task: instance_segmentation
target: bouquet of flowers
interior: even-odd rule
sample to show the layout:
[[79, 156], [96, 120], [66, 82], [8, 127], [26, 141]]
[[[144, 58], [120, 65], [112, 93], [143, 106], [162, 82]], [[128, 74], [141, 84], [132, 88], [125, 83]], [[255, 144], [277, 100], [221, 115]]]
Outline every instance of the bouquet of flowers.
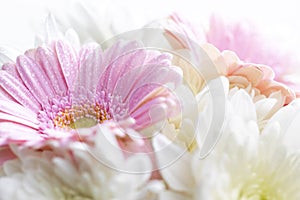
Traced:
[[[98, 37], [107, 34], [107, 26], [90, 34], [69, 29], [63, 32], [52, 15], [47, 16], [44, 35], [38, 38], [37, 46], [14, 58], [1, 49], [0, 92], [0, 200], [95, 200], [106, 199], [139, 200], [144, 199], [179, 200], [183, 199], [212, 200], [300, 200], [300, 159], [298, 134], [300, 118], [299, 86], [292, 54], [281, 54], [279, 49], [269, 48], [265, 41], [253, 27], [240, 23], [227, 23], [215, 15], [211, 17], [208, 30], [195, 25], [175, 13], [169, 16], [146, 25], [140, 29], [118, 34], [100, 41]], [[76, 19], [73, 23], [76, 30]]]

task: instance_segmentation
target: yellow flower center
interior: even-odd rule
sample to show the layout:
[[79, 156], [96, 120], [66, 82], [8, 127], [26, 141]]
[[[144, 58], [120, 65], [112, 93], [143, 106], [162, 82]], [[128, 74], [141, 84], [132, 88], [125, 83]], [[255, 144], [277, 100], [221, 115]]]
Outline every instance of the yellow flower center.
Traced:
[[63, 128], [72, 128], [70, 129], [86, 128], [94, 126], [100, 123], [100, 124], [107, 120], [111, 120], [111, 115], [104, 108], [97, 104], [93, 105], [83, 104], [85, 105], [74, 105], [70, 108], [66, 108], [63, 110], [57, 113], [56, 117], [54, 118], [53, 122], [56, 127]]

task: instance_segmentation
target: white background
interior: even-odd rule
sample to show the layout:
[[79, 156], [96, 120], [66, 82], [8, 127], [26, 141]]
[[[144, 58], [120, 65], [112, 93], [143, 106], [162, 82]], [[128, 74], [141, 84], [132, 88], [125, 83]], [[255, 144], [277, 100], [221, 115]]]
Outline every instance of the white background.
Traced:
[[[128, 28], [137, 28], [151, 20], [162, 17], [173, 11], [176, 11], [197, 22], [207, 22], [208, 16], [212, 13], [219, 13], [226, 18], [231, 18], [236, 19], [245, 18], [249, 19], [255, 23], [271, 38], [288, 46], [296, 52], [300, 43], [300, 8], [299, 4], [296, 0], [274, 1], [253, 0], [249, 1], [219, 0], [210, 0], [205, 1], [201, 0], [176, 0], [153, 0], [149, 1], [141, 0], [113, 0], [109, 1], [101, 0], [85, 0], [84, 2], [92, 4], [91, 8], [95, 11], [103, 9], [110, 13], [115, 18], [119, 18], [118, 23], [113, 24], [121, 30]], [[0, 0], [0, 24], [1, 28], [0, 35], [0, 45], [6, 45], [17, 48], [22, 51], [33, 46], [35, 33], [41, 31], [44, 20], [50, 10], [55, 13], [59, 13], [59, 17], [65, 14], [73, 15], [75, 17], [81, 17], [72, 7], [75, 1], [51, 0], [10, 0], [8, 1]], [[106, 8], [108, 1], [110, 5], [108, 11]], [[126, 19], [126, 15], [130, 15], [130, 20]]]

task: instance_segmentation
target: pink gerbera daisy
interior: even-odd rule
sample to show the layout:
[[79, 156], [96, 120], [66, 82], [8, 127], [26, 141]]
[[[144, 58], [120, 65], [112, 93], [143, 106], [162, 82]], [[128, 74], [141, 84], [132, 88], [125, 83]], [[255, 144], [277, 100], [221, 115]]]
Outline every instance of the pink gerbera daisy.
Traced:
[[170, 66], [171, 58], [169, 54], [143, 48], [141, 44], [134, 41], [130, 42], [120, 41], [104, 52], [99, 45], [93, 43], [84, 46], [77, 51], [69, 43], [59, 40], [46, 47], [40, 47], [29, 51], [18, 57], [16, 63], [3, 65], [0, 76], [0, 150], [7, 151], [7, 144], [18, 144], [34, 146], [38, 146], [50, 139], [79, 139], [76, 128], [88, 128], [111, 120], [118, 122], [129, 118], [134, 119], [135, 123], [132, 128], [139, 130], [163, 119], [163, 115], [154, 117], [148, 114], [152, 108], [158, 105], [164, 108], [172, 108], [167, 110], [167, 115], [174, 113], [174, 107], [177, 101], [172, 96], [171, 92], [162, 86], [169, 83], [176, 84], [181, 80], [181, 74], [176, 67]]

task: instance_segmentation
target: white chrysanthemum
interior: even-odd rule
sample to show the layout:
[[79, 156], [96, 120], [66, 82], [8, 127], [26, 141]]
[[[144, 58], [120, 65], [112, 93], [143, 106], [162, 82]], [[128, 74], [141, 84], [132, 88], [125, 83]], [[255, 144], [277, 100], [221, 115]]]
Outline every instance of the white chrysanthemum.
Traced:
[[200, 190], [193, 195], [200, 199], [210, 199], [215, 200], [219, 199], [226, 200], [284, 200], [282, 199], [296, 200], [300, 198], [300, 182], [297, 178], [300, 173], [300, 157], [299, 153], [290, 153], [287, 149], [281, 142], [280, 137], [276, 136], [276, 125], [260, 136], [252, 133], [243, 136], [237, 135], [241, 133], [232, 133], [232, 135], [227, 135], [223, 148], [217, 149], [213, 155], [205, 160], [200, 162], [198, 168], [194, 169], [194, 173], [198, 174], [197, 187]]
[[[260, 132], [256, 117], [256, 109], [249, 95], [243, 89], [228, 97], [228, 107], [225, 125], [222, 137], [214, 150], [207, 158], [200, 160], [198, 152], [185, 154], [172, 165], [160, 171], [168, 186], [169, 190], [160, 194], [161, 199], [183, 199], [228, 200], [296, 200], [300, 199], [300, 180], [297, 178], [300, 174], [300, 156], [299, 151], [294, 151], [299, 143], [299, 136], [298, 143], [294, 142], [293, 148], [290, 148], [288, 138], [297, 133], [296, 129], [299, 124], [299, 118], [298, 116], [300, 107], [299, 102], [295, 102], [279, 110], [270, 120], [262, 131]], [[161, 138], [154, 141], [155, 150], [167, 145], [168, 143], [168, 152], [164, 154], [157, 154], [158, 164], [165, 163], [165, 160], [184, 151], [181, 147], [171, 143], [166, 138]], [[297, 120], [292, 122], [290, 118]], [[290, 125], [293, 129], [288, 128]]]
[[[146, 156], [132, 156], [126, 159], [121, 150], [117, 149], [117, 142], [111, 132], [107, 129], [102, 127], [97, 133], [94, 139], [95, 143], [91, 149], [87, 144], [79, 143], [74, 143], [67, 147], [57, 146], [51, 151], [36, 152], [29, 149], [16, 150], [19, 159], [6, 162], [3, 167], [0, 179], [0, 200], [26, 200], [30, 199], [35, 200], [52, 200], [56, 199], [67, 200], [78, 200], [125, 199], [129, 200], [138, 199], [155, 199], [157, 191], [163, 189], [163, 184], [158, 181], [150, 181], [149, 167], [151, 170], [151, 160]], [[123, 172], [118, 171], [120, 168]]]

